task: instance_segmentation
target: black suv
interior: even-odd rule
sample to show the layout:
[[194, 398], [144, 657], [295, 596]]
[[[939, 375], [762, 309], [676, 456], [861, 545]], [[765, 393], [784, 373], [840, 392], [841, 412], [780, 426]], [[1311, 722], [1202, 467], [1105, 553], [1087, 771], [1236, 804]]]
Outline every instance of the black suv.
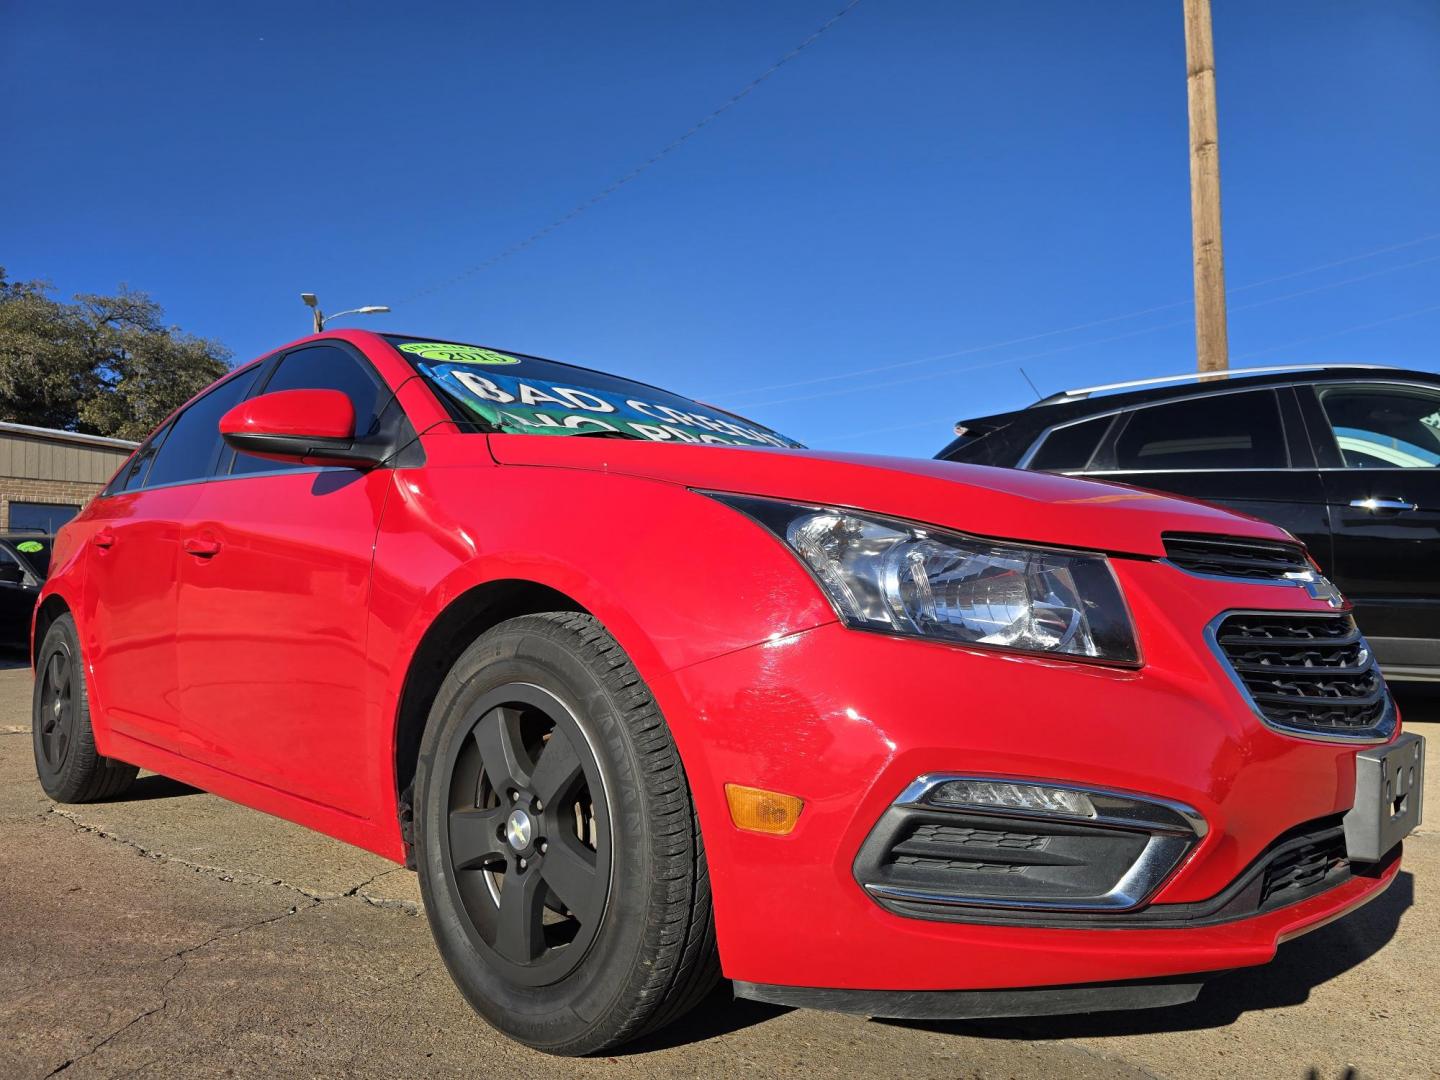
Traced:
[[1017, 411], [960, 421], [956, 438], [937, 455], [940, 459], [1104, 478], [1216, 503], [1281, 525], [1305, 542], [1325, 573], [1355, 605], [1357, 618], [1388, 678], [1440, 680], [1440, 375], [1396, 369], [1350, 366], [1318, 368], [1264, 368], [1203, 379], [1190, 375], [1064, 391]]

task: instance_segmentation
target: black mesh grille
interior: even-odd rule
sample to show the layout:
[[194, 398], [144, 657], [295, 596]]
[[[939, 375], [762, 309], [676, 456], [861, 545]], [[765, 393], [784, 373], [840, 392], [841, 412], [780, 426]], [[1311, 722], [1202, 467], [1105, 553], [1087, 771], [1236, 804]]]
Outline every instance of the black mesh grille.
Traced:
[[1311, 566], [1300, 545], [1277, 541], [1204, 535], [1165, 534], [1163, 538], [1167, 560], [1192, 573], [1217, 576], [1275, 580], [1283, 579], [1286, 573], [1309, 570]]
[[1331, 829], [1309, 840], [1301, 846], [1283, 851], [1266, 866], [1260, 900], [1260, 908], [1280, 906], [1324, 884], [1331, 875], [1342, 870], [1347, 864], [1343, 830]]
[[[854, 868], [856, 880], [886, 905], [903, 893], [924, 905], [958, 904], [972, 909], [1021, 904], [1092, 905], [1107, 895], [1136, 863], [1152, 837], [1144, 831], [1098, 825], [1085, 819], [1055, 820], [935, 808], [915, 802], [892, 806], [877, 823], [858, 854]], [[1179, 841], [1175, 859], [1186, 845]]]
[[1273, 724], [1305, 733], [1362, 738], [1382, 735], [1393, 711], [1388, 692], [1361, 634], [1350, 615], [1312, 616], [1282, 613], [1247, 613], [1231, 615], [1222, 621], [1216, 631], [1216, 642], [1258, 709]]
[[1020, 873], [1034, 862], [1029, 858], [1017, 858], [1011, 853], [1043, 851], [1047, 838], [1036, 834], [930, 823], [920, 825], [904, 840], [892, 849], [894, 865], [942, 870], [964, 870], [983, 873]]
[[911, 840], [918, 843], [948, 843], [979, 847], [1037, 850], [1044, 847], [1045, 837], [1031, 833], [982, 829], [936, 824], [928, 824], [919, 826], [912, 835]]

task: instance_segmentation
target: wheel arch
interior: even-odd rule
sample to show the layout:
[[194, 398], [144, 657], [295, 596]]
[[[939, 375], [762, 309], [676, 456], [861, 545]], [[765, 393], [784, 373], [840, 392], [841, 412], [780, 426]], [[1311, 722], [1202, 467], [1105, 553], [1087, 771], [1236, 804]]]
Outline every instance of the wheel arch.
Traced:
[[407, 866], [413, 868], [413, 786], [420, 745], [434, 698], [455, 661], [479, 636], [500, 623], [523, 615], [554, 611], [570, 611], [592, 614], [584, 605], [559, 589], [528, 579], [511, 578], [482, 582], [457, 596], [430, 622], [409, 662], [396, 708], [394, 732], [394, 797]]
[[70, 606], [62, 596], [56, 593], [50, 593], [41, 600], [35, 611], [29, 653], [32, 670], [38, 661], [38, 651], [51, 625], [61, 616], [72, 612]]

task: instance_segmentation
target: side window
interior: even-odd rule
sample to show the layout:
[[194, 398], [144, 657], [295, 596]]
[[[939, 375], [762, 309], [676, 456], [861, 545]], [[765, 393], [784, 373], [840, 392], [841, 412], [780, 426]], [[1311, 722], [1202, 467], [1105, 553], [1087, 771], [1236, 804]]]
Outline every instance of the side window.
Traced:
[[1440, 468], [1440, 393], [1395, 387], [1342, 386], [1316, 389], [1346, 468]]
[[112, 479], [102, 494], [108, 496], [140, 488], [143, 484], [149, 468], [169, 429], [168, 423], [152, 434], [149, 438], [128, 460], [124, 466]]
[[219, 384], [186, 408], [173, 422], [142, 482], [145, 488], [200, 479], [210, 475], [223, 447], [218, 425], [221, 417], [245, 397], [255, 381], [259, 368], [254, 367]]
[[20, 584], [26, 576], [24, 569], [16, 557], [4, 546], [0, 544], [0, 582], [8, 584]]
[[1277, 398], [1271, 390], [1209, 396], [1137, 409], [1129, 418], [1115, 445], [1116, 468], [1123, 470], [1192, 470], [1287, 468], [1289, 461]]
[[[355, 410], [357, 437], [371, 434], [378, 425], [378, 407], [382, 400], [380, 384], [361, 363], [347, 352], [334, 346], [318, 345], [297, 350], [284, 356], [263, 389], [264, 393], [301, 389], [331, 389], [341, 391], [349, 397]], [[237, 452], [231, 474], [277, 470], [285, 467], [274, 461]]]
[[1077, 471], [1085, 469], [1099, 444], [1113, 422], [1114, 416], [1105, 416], [1068, 425], [1051, 431], [1027, 464], [1026, 468], [1038, 471]]

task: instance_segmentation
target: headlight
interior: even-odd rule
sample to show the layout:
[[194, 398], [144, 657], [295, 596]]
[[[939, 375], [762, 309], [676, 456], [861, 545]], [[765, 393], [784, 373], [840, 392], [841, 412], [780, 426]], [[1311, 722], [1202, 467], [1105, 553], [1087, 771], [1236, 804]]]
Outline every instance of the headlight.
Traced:
[[1101, 555], [1002, 544], [867, 513], [720, 493], [705, 492], [758, 521], [786, 544], [809, 569], [848, 626], [980, 646], [1064, 655], [1129, 664], [1138, 662], [1139, 654], [1128, 612], [1107, 559]]

